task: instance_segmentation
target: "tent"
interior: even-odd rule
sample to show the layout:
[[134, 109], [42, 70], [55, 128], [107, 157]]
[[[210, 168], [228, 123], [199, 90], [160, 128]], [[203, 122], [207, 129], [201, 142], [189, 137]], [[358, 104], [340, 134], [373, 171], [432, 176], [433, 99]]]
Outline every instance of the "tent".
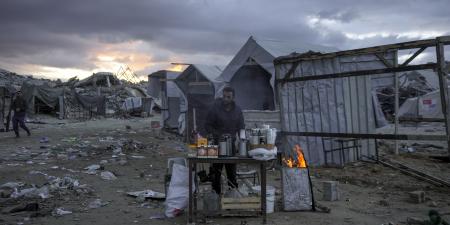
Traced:
[[174, 81], [180, 74], [180, 72], [171, 71], [165, 70], [161, 70], [151, 74], [147, 76], [149, 82], [147, 92], [151, 97], [155, 98], [155, 101], [159, 102], [162, 110], [161, 116], [163, 121], [164, 127], [171, 129], [178, 128], [178, 119], [182, 110], [180, 107], [185, 100], [184, 94]]
[[29, 114], [35, 114], [37, 109], [39, 111], [39, 106], [44, 107], [53, 111], [57, 111], [57, 107], [60, 103], [59, 97], [64, 96], [65, 88], [57, 88], [51, 87], [46, 83], [39, 85], [27, 82], [24, 82], [21, 88], [21, 91], [25, 100], [27, 104], [28, 109], [27, 110]]
[[215, 93], [222, 84], [217, 79], [220, 75], [222, 71], [221, 67], [217, 66], [213, 66], [196, 64], [191, 64], [175, 79], [175, 82], [185, 95], [187, 100], [187, 108], [185, 102], [182, 105], [186, 111], [180, 115], [180, 131], [185, 133], [189, 141], [189, 136], [195, 127], [200, 134], [205, 134], [204, 125], [206, 115], [214, 101]]
[[[236, 95], [236, 103], [244, 110], [272, 110], [276, 109], [276, 101], [274, 97], [274, 86], [275, 70], [273, 61], [276, 57], [290, 54], [294, 52], [301, 53], [310, 51], [323, 52], [335, 51], [337, 49], [317, 45], [307, 44], [295, 44], [272, 40], [265, 40], [257, 39], [251, 36], [225, 68], [218, 79], [228, 84], [235, 89]], [[221, 95], [221, 87], [216, 93], [216, 97]]]
[[[400, 118], [431, 118], [435, 119], [438, 118], [442, 119], [444, 118], [441, 105], [441, 100], [440, 91], [438, 90], [426, 94], [419, 97], [415, 97], [407, 99], [400, 107], [398, 113]], [[450, 95], [450, 90], [449, 93]]]

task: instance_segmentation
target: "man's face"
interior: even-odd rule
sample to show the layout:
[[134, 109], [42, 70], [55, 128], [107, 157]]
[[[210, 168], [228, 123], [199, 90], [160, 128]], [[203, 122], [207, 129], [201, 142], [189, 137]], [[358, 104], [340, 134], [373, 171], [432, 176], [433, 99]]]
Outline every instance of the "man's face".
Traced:
[[17, 96], [22, 97], [22, 92], [20, 90], [18, 93], [17, 91]]
[[224, 93], [223, 91], [223, 100], [225, 104], [231, 104], [233, 102], [234, 98], [233, 94], [234, 93], [230, 92], [225, 91]]

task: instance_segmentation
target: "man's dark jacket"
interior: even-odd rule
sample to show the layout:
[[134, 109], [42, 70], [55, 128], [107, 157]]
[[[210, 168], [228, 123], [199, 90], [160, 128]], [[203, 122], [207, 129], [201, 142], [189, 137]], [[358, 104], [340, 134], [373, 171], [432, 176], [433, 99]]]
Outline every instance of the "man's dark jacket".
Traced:
[[233, 101], [231, 111], [226, 111], [223, 102], [222, 98], [218, 98], [220, 99], [216, 99], [212, 107], [208, 113], [206, 118], [205, 127], [207, 134], [212, 134], [217, 144], [217, 142], [221, 135], [226, 134], [231, 134], [234, 140], [236, 134], [240, 129], [244, 129], [245, 127], [242, 111], [239, 106], [237, 106]]

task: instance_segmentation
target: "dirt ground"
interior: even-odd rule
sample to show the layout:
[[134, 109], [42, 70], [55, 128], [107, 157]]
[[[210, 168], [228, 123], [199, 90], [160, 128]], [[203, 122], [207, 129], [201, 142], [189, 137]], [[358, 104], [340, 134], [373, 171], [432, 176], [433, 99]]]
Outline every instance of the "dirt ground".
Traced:
[[[80, 122], [73, 122], [48, 118], [42, 119], [46, 124], [28, 124], [33, 134], [29, 138], [22, 132], [22, 137], [16, 140], [13, 133], [0, 133], [0, 185], [10, 182], [22, 182], [20, 190], [33, 187], [40, 188], [49, 184], [49, 178], [68, 178], [62, 187], [49, 192], [50, 196], [41, 197], [25, 196], [14, 198], [2, 192], [0, 198], [0, 224], [44, 224], [48, 225], [61, 224], [73, 225], [84, 224], [110, 225], [115, 224], [187, 224], [186, 214], [170, 219], [166, 218], [160, 219], [153, 218], [164, 213], [164, 202], [150, 199], [144, 200], [128, 196], [125, 192], [149, 189], [164, 193], [164, 177], [166, 173], [167, 159], [173, 157], [186, 156], [185, 146], [176, 135], [164, 132], [160, 135], [149, 127], [151, 120], [158, 120], [158, 116], [149, 118], [117, 119], [105, 119]], [[314, 192], [314, 196], [318, 203], [331, 209], [331, 213], [315, 212], [284, 212], [280, 211], [281, 191], [280, 171], [276, 169], [268, 169], [268, 183], [277, 189], [276, 195], [277, 203], [274, 213], [268, 215], [268, 224], [359, 224], [406, 224], [408, 216], [425, 220], [429, 209], [435, 209], [442, 213], [450, 213], [450, 189], [432, 185], [376, 163], [366, 162], [355, 162], [343, 168], [328, 168], [314, 167], [310, 169]], [[450, 180], [450, 164], [432, 159], [425, 153], [417, 151], [413, 153], [403, 153], [398, 156], [386, 155], [391, 158], [419, 168], [443, 179]], [[228, 218], [208, 218], [197, 222], [197, 224], [261, 224], [261, 217]], [[339, 181], [340, 200], [331, 202], [322, 201], [322, 181]], [[422, 203], [412, 203], [408, 193], [413, 191], [425, 191], [426, 201]], [[30, 203], [37, 203], [39, 211], [31, 211], [11, 212], [11, 210]], [[88, 174], [84, 168], [93, 164], [102, 165], [103, 169], [94, 174]], [[114, 180], [103, 180], [99, 173], [109, 170], [118, 178]], [[102, 203], [100, 207], [90, 207], [90, 203], [99, 198]], [[64, 216], [55, 214], [58, 209], [73, 212]], [[116, 150], [121, 144], [122, 154]], [[450, 222], [450, 217], [446, 214], [445, 219]], [[70, 183], [77, 179], [78, 184]]]

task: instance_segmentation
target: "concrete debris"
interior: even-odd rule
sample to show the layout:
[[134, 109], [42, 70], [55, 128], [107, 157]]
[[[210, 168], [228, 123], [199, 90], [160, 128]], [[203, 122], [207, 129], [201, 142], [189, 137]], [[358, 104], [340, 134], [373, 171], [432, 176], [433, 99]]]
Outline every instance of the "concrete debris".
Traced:
[[338, 183], [337, 181], [324, 181], [323, 184], [323, 200], [326, 201], [335, 201], [339, 200]]

